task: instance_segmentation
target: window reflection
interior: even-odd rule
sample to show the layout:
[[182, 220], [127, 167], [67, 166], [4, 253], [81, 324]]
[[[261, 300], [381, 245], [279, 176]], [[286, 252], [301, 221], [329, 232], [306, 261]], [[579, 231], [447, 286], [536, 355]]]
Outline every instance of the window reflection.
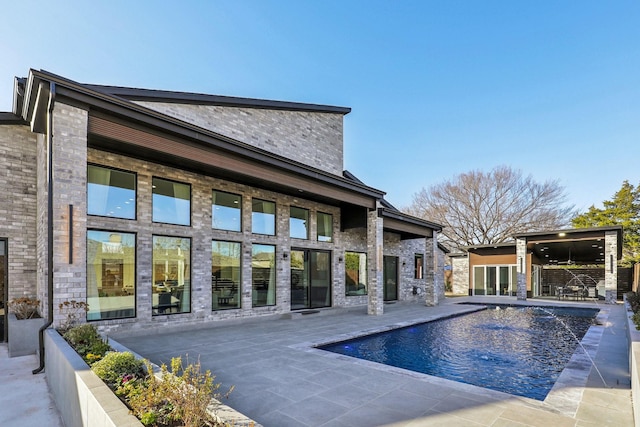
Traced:
[[241, 231], [241, 196], [238, 195], [214, 190], [212, 200], [212, 228], [221, 230], [236, 231]]
[[135, 234], [90, 230], [87, 234], [87, 301], [89, 308], [87, 315], [87, 320], [99, 320], [131, 317], [135, 317]]
[[252, 204], [252, 232], [256, 234], [275, 235], [275, 210], [276, 206], [274, 202], [266, 201], [257, 199], [253, 199]]
[[309, 210], [292, 206], [290, 209], [290, 237], [294, 238], [303, 239], [308, 239]]
[[181, 225], [190, 225], [190, 194], [191, 190], [190, 185], [157, 178], [153, 178], [152, 182], [153, 196], [153, 221], [157, 222]]
[[218, 310], [234, 308], [240, 308], [241, 282], [241, 244], [236, 242], [214, 241], [212, 243], [212, 306], [213, 310]]
[[136, 175], [133, 173], [116, 170], [94, 165], [88, 165], [87, 170], [87, 214], [92, 215], [114, 217], [126, 219], [135, 219], [136, 211]]
[[152, 299], [153, 315], [190, 312], [190, 239], [164, 236], [153, 236], [153, 263], [152, 278], [153, 288]]
[[349, 252], [345, 252], [345, 279], [346, 295], [367, 295], [367, 268], [366, 253]]
[[332, 242], [333, 228], [333, 218], [331, 214], [329, 214], [318, 212], [317, 215], [317, 240], [323, 242]]
[[276, 288], [275, 283], [275, 246], [269, 245], [254, 244], [252, 247], [252, 294], [253, 306], [260, 306], [275, 305]]

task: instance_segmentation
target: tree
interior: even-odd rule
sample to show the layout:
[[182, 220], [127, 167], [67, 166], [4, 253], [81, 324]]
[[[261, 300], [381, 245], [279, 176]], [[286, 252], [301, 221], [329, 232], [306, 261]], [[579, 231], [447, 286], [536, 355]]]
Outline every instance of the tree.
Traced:
[[640, 186], [634, 188], [634, 186], [625, 180], [622, 185], [621, 189], [614, 194], [612, 200], [607, 200], [603, 202], [603, 208], [596, 208], [593, 204], [586, 212], [576, 216], [572, 219], [572, 223], [575, 228], [583, 228], [618, 225], [623, 226], [623, 258], [620, 264], [628, 266], [640, 260]]
[[411, 214], [443, 225], [443, 243], [458, 249], [467, 246], [483, 244], [495, 244], [511, 240], [513, 235], [518, 233], [562, 228], [568, 226], [573, 215], [573, 207], [564, 206], [566, 197], [563, 188], [558, 181], [549, 181], [541, 184], [534, 181], [531, 176], [523, 176], [521, 171], [512, 169], [507, 166], [498, 166], [489, 172], [475, 171], [459, 174], [452, 179], [420, 191], [413, 196], [413, 202], [405, 211]]

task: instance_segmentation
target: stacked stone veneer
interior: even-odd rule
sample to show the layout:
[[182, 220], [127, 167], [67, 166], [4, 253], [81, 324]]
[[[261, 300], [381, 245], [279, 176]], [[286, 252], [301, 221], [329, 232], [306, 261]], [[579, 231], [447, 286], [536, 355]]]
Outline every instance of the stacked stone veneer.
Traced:
[[38, 297], [36, 264], [36, 230], [37, 182], [36, 177], [37, 139], [35, 135], [30, 132], [28, 126], [12, 125], [0, 125], [0, 194], [0, 238], [7, 238], [8, 268], [6, 275], [8, 282], [8, 300], [25, 296]]
[[457, 295], [468, 295], [470, 288], [469, 265], [469, 257], [465, 255], [466, 256], [453, 256], [450, 258], [452, 267], [453, 293]]
[[190, 105], [171, 103], [139, 102], [139, 104], [184, 121], [235, 139], [277, 155], [282, 156], [342, 177], [343, 169], [343, 115], [335, 113], [309, 112], [205, 105]]

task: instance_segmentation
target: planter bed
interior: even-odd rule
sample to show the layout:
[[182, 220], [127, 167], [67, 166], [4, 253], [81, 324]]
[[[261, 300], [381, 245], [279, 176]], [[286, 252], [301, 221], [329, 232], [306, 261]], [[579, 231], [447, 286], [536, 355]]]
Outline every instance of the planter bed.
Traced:
[[[128, 427], [132, 426], [141, 427], [142, 423], [130, 413], [129, 409], [113, 392], [90, 368], [84, 361], [55, 329], [46, 329], [45, 334], [45, 363], [48, 383], [55, 402], [67, 427], [83, 426], [98, 427]], [[240, 413], [212, 398], [210, 410], [222, 421], [235, 426], [251, 426], [260, 427], [257, 423]], [[109, 343], [115, 351], [131, 351], [125, 347], [110, 339]]]

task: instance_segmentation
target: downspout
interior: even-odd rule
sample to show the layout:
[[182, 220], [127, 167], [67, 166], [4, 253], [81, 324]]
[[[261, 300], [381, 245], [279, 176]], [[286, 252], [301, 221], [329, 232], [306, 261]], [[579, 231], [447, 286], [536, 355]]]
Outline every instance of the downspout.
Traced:
[[47, 138], [48, 160], [48, 187], [47, 210], [47, 290], [48, 308], [47, 321], [39, 330], [39, 354], [40, 364], [38, 368], [32, 371], [33, 374], [39, 374], [44, 368], [45, 364], [44, 331], [52, 325], [54, 313], [53, 310], [53, 214], [53, 180], [54, 176], [53, 169], [53, 111], [56, 93], [56, 87], [54, 82], [50, 82], [47, 122]]

